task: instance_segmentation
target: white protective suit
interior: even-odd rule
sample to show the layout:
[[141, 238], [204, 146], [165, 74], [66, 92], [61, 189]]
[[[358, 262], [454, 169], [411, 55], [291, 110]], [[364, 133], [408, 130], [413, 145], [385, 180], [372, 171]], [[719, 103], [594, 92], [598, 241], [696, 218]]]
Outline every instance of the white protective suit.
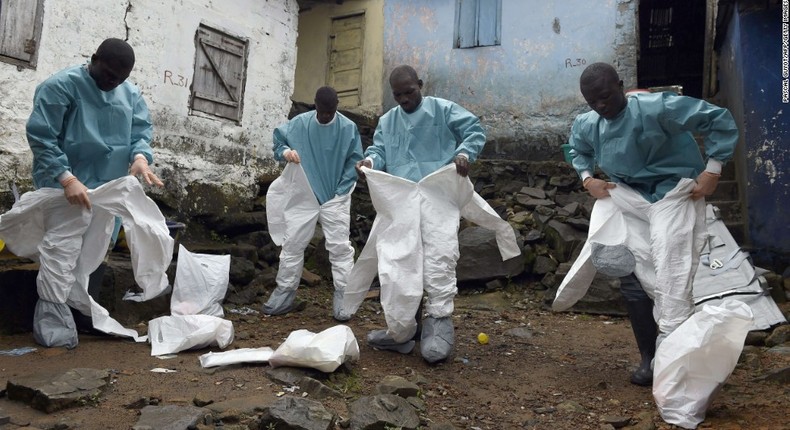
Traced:
[[469, 178], [458, 175], [454, 164], [450, 164], [423, 178], [417, 183], [380, 171], [363, 168], [367, 181], [372, 202], [377, 212], [368, 240], [350, 274], [343, 304], [343, 312], [349, 316], [357, 312], [377, 273], [381, 284], [381, 302], [387, 324], [387, 336], [397, 343], [407, 342], [414, 336], [417, 326], [415, 318], [425, 288], [428, 298], [424, 311], [432, 318], [450, 317], [454, 309], [453, 299], [457, 292], [455, 268], [459, 257], [458, 236], [459, 221], [461, 217], [495, 231], [502, 259], [507, 260], [520, 254], [513, 228], [504, 220], [475, 192]]
[[267, 193], [266, 207], [267, 221], [270, 235], [275, 245], [282, 246], [277, 277], [277, 288], [269, 300], [264, 306], [264, 313], [275, 315], [288, 312], [292, 305], [302, 274], [304, 262], [304, 251], [314, 236], [316, 221], [321, 223], [331, 264], [334, 287], [334, 317], [340, 316], [340, 307], [348, 276], [353, 264], [354, 250], [349, 240], [350, 232], [350, 213], [351, 197], [354, 187], [345, 195], [337, 196], [320, 206], [301, 164], [288, 163], [280, 176], [270, 186]]
[[34, 336], [41, 345], [74, 347], [78, 344], [76, 330], [68, 305], [92, 317], [94, 328], [107, 333], [134, 338], [138, 342], [146, 341], [136, 331], [125, 328], [109, 316], [108, 312], [91, 298], [87, 293], [89, 275], [100, 265], [106, 254], [114, 227], [116, 215], [122, 219], [131, 254], [132, 264], [136, 282], [143, 291], [140, 300], [148, 300], [165, 292], [168, 286], [166, 271], [172, 259], [173, 245], [164, 217], [154, 202], [147, 197], [137, 178], [125, 176], [88, 191], [92, 206], [90, 212], [81, 206], [69, 204], [60, 188], [44, 188], [24, 194], [11, 210], [0, 217], [0, 236], [15, 255], [41, 262], [37, 283], [39, 297], [34, 324]]
[[650, 204], [642, 195], [621, 183], [609, 191], [611, 198], [597, 199], [592, 212], [587, 242], [560, 286], [552, 306], [556, 312], [570, 308], [585, 294], [595, 276], [596, 270], [591, 261], [591, 249], [594, 242], [606, 245], [625, 245], [634, 255], [636, 261], [634, 272], [645, 291], [654, 301], [654, 312], [659, 328], [659, 342], [694, 313], [694, 303], [692, 297], [692, 283], [706, 238], [704, 199], [692, 200], [689, 195], [696, 182], [685, 178], [660, 200]]

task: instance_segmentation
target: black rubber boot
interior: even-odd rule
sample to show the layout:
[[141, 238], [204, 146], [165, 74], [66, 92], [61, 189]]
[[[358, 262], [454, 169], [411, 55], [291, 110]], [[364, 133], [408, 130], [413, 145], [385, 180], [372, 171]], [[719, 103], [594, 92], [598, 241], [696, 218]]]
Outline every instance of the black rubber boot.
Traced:
[[637, 370], [633, 372], [630, 379], [632, 384], [643, 386], [651, 386], [653, 379], [652, 361], [655, 355], [658, 330], [657, 325], [653, 317], [653, 301], [649, 298], [638, 300], [626, 300], [629, 317], [641, 357], [641, 362]]

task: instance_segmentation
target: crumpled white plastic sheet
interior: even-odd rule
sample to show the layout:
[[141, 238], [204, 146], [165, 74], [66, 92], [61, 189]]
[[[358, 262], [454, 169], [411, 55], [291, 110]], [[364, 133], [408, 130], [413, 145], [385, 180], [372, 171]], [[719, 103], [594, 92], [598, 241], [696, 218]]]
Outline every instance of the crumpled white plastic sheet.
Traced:
[[[558, 289], [552, 307], [556, 311], [563, 311], [569, 308], [585, 295], [596, 273], [591, 261], [591, 243], [596, 242], [608, 245], [624, 244], [633, 252], [636, 262], [634, 273], [647, 294], [655, 300], [654, 312], [661, 332], [664, 336], [672, 331], [694, 312], [692, 297], [692, 279], [699, 263], [699, 252], [704, 246], [706, 235], [703, 200], [692, 201], [689, 196], [695, 184], [694, 180], [684, 179], [659, 202], [651, 204], [627, 185], [621, 184], [609, 191], [612, 198], [596, 199], [591, 216], [587, 242]], [[654, 266], [654, 262], [658, 262], [660, 267]]]
[[273, 367], [289, 366], [313, 368], [323, 372], [330, 373], [334, 371], [345, 362], [354, 362], [358, 360], [360, 355], [358, 343], [351, 329], [345, 325], [337, 325], [326, 329], [316, 334], [304, 329], [291, 332], [287, 338], [274, 352], [269, 359], [269, 364]]
[[260, 348], [240, 348], [222, 352], [211, 352], [204, 354], [199, 357], [199, 362], [203, 368], [208, 368], [212, 367], [243, 363], [263, 363], [268, 362], [274, 351], [269, 347], [262, 347]]
[[175, 353], [186, 350], [202, 348], [215, 345], [222, 349], [231, 343], [234, 338], [234, 328], [231, 321], [208, 315], [176, 315], [160, 317], [149, 321], [148, 334], [152, 349], [150, 355], [155, 356]]
[[735, 367], [744, 345], [745, 338], [752, 324], [753, 315], [748, 305], [738, 301], [727, 301], [718, 306], [703, 305], [701, 310], [693, 315], [666, 337], [658, 347], [655, 355], [653, 393], [660, 415], [665, 422], [688, 429], [694, 429], [704, 420], [707, 409], [722, 386]]
[[[142, 289], [142, 301], [159, 296], [168, 289], [166, 270], [171, 261], [174, 241], [170, 236], [165, 219], [154, 202], [146, 194], [137, 177], [127, 176], [109, 182], [88, 192], [92, 204], [91, 225], [82, 237], [83, 243], [75, 271], [76, 285], [55, 285], [47, 291], [38, 291], [41, 297], [54, 303], [65, 303], [92, 317], [95, 328], [106, 333], [132, 338], [141, 343], [147, 339], [133, 330], [125, 328], [109, 316], [108, 312], [91, 298], [87, 292], [89, 275], [98, 268], [105, 256], [111, 237], [115, 215], [121, 218], [131, 254], [132, 267], [137, 285]], [[44, 188], [23, 195], [10, 211], [0, 216], [0, 236], [13, 254], [38, 261], [38, 247], [45, 235], [44, 211], [69, 206], [62, 189]]]
[[202, 314], [223, 317], [224, 313], [221, 304], [225, 297], [229, 283], [230, 255], [217, 255], [194, 253], [188, 251], [183, 245], [179, 245], [178, 259], [170, 306], [172, 315], [193, 315]]
[[[458, 252], [457, 224], [460, 217], [495, 231], [501, 256], [503, 261], [520, 255], [515, 233], [507, 221], [503, 220], [474, 190], [470, 180], [457, 174], [455, 164], [450, 164], [427, 176], [417, 183], [379, 171], [363, 168], [373, 204], [377, 212], [368, 240], [352, 270], [344, 296], [343, 311], [349, 317], [358, 310], [377, 273], [381, 283], [381, 302], [385, 312], [389, 336], [397, 342], [408, 340], [413, 334], [416, 327], [415, 315], [423, 294], [424, 234], [421, 225], [430, 225], [436, 230], [452, 230], [440, 238], [432, 236], [432, 246], [445, 248], [447, 255]], [[438, 311], [445, 316], [453, 313], [451, 308]], [[434, 279], [439, 284], [445, 280]], [[453, 278], [450, 283], [455, 287]]]

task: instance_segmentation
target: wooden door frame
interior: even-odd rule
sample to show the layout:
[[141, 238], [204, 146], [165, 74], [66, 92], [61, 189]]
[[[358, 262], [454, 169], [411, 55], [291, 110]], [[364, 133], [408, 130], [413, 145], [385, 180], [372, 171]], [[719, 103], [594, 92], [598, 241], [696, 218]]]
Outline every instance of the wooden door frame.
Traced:
[[[332, 34], [333, 24], [335, 20], [343, 19], [358, 16], [366, 17], [366, 10], [363, 9], [346, 12], [335, 16], [330, 16], [330, 21], [327, 48], [327, 57], [325, 73], [325, 85], [330, 86], [332, 44]], [[365, 75], [365, 48], [366, 32], [367, 28], [366, 23], [366, 19], [362, 19], [362, 24], [363, 42], [360, 48], [361, 52], [360, 77]], [[358, 92], [359, 104], [355, 107], [362, 106], [362, 80], [360, 80]]]

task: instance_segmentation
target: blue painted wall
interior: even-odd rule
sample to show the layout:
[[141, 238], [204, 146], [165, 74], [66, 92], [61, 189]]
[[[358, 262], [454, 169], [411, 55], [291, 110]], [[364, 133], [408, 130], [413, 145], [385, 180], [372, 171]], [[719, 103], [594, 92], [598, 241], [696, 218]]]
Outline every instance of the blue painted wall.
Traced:
[[790, 253], [790, 223], [787, 215], [790, 208], [790, 187], [788, 175], [790, 171], [790, 105], [782, 102], [781, 49], [781, 12], [779, 8], [739, 11], [736, 6], [720, 56], [720, 85], [725, 105], [730, 109], [742, 125], [742, 135], [737, 162], [741, 168], [742, 199], [746, 206], [745, 212], [753, 254], [758, 263], [781, 269], [787, 266]]
[[400, 64], [409, 64], [415, 67], [425, 83], [424, 94], [437, 96], [456, 101], [481, 117], [488, 131], [489, 148], [512, 157], [522, 155], [534, 159], [536, 153], [523, 146], [548, 147], [558, 159], [562, 156], [558, 146], [565, 142], [574, 115], [589, 110], [578, 91], [578, 79], [585, 65], [598, 61], [615, 63], [629, 88], [636, 82], [635, 68], [636, 60], [635, 8], [637, 2], [622, 0], [569, 0], [548, 2], [540, 0], [502, 0], [501, 46], [453, 49], [456, 0], [391, 0], [385, 2], [384, 56], [385, 76], [382, 84], [385, 97], [385, 110], [393, 106], [387, 79], [392, 68]]

